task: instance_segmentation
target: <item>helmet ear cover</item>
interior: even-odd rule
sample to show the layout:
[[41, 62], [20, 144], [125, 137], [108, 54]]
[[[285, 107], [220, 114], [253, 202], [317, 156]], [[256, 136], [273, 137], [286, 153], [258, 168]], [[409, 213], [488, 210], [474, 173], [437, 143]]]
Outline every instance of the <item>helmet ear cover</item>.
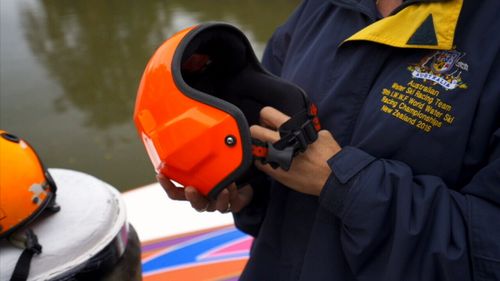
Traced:
[[[288, 171], [291, 164], [292, 157], [299, 151], [303, 152], [308, 144], [315, 140], [320, 126], [317, 120], [317, 109], [312, 104], [303, 90], [295, 85], [266, 71], [256, 57], [248, 40], [242, 32], [231, 25], [223, 24], [209, 24], [204, 26], [200, 26], [198, 32], [193, 35], [185, 49], [179, 48], [179, 55], [182, 54], [181, 65], [181, 77], [176, 77], [180, 87], [184, 86], [182, 82], [186, 83], [188, 87], [184, 88], [184, 93], [197, 99], [197, 91], [190, 91], [189, 87], [229, 103], [221, 103], [218, 108], [228, 112], [235, 112], [234, 117], [241, 123], [240, 127], [245, 128], [260, 124], [260, 112], [263, 107], [270, 106], [284, 113], [292, 118], [279, 129], [282, 141], [273, 145], [263, 143], [258, 140], [252, 140], [253, 150], [256, 150], [256, 146], [265, 148], [270, 157], [255, 157], [268, 162], [275, 168], [280, 167]], [[289, 144], [290, 138], [298, 130], [303, 129], [306, 136], [305, 142], [296, 147]], [[316, 119], [317, 124], [301, 127], [310, 119]], [[238, 180], [246, 182], [246, 176]], [[243, 112], [243, 119], [238, 111]]]
[[[178, 33], [164, 43], [153, 56], [147, 66], [139, 88], [134, 117], [137, 127], [156, 170], [169, 178], [182, 184], [195, 186], [203, 195], [215, 198], [221, 190], [233, 182], [244, 183], [252, 172], [253, 159], [270, 160], [273, 167], [289, 167], [292, 157], [299, 151], [303, 151], [305, 147], [294, 147], [283, 154], [282, 150], [291, 145], [296, 146], [295, 139], [289, 135], [301, 135], [302, 125], [309, 117], [310, 103], [304, 91], [297, 86], [273, 75], [264, 69], [256, 57], [250, 43], [244, 34], [234, 26], [222, 23], [210, 23], [197, 26]], [[272, 149], [268, 149], [270, 144], [255, 141], [251, 139], [249, 127], [260, 123], [260, 111], [265, 106], [270, 106], [292, 117], [298, 116], [305, 120], [290, 122], [299, 126], [287, 126], [286, 140]], [[266, 157], [268, 151], [279, 151], [280, 157]], [[219, 146], [220, 139], [226, 137], [226, 146]], [[258, 150], [266, 153], [254, 153]]]

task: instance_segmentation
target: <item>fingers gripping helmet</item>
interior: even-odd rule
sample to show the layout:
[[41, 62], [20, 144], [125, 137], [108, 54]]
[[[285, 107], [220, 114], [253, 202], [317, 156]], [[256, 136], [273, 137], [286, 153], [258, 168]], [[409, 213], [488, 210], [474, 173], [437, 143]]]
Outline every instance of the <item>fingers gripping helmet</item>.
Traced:
[[[194, 186], [203, 194], [213, 198], [227, 185], [242, 178], [252, 165], [253, 159], [260, 159], [274, 166], [288, 169], [294, 155], [303, 150], [318, 137], [319, 124], [315, 107], [300, 88], [267, 72], [258, 61], [248, 40], [243, 33], [231, 25], [220, 23], [210, 23], [189, 28], [176, 34], [162, 44], [149, 61], [142, 78], [138, 91], [134, 116], [135, 123], [156, 171], [184, 185]], [[293, 117], [279, 128], [281, 140], [270, 145], [250, 138], [249, 126], [259, 123], [259, 111], [266, 106], [271, 106]]]
[[25, 141], [15, 136], [4, 131], [0, 130], [0, 238], [6, 237], [18, 229], [34, 220], [46, 209], [57, 210], [55, 203], [56, 186], [50, 175], [41, 162], [33, 148]]

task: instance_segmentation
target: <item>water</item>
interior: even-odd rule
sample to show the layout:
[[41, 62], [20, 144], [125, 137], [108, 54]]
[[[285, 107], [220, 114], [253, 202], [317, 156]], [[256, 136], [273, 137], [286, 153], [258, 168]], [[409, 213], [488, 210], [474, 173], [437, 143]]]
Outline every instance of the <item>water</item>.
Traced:
[[261, 54], [267, 40], [275, 28], [283, 22], [298, 4], [298, 0], [220, 0], [216, 1], [198, 0], [181, 1], [79, 0], [1, 0], [0, 5], [0, 128], [25, 138], [36, 148], [46, 166], [73, 169], [91, 174], [122, 190], [126, 190], [155, 181], [153, 168], [137, 135], [132, 119], [136, 90], [145, 65], [152, 53], [164, 40], [177, 31], [197, 23], [216, 20], [230, 22], [240, 27], [250, 39], [257, 53]]

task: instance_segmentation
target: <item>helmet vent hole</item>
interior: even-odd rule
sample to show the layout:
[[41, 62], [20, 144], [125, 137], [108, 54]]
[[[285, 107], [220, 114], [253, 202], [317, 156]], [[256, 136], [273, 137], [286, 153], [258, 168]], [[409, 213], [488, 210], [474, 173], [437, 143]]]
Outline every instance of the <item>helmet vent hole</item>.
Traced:
[[20, 141], [20, 139], [16, 136], [12, 134], [6, 133], [2, 133], [1, 136], [5, 139], [12, 142], [19, 143]]

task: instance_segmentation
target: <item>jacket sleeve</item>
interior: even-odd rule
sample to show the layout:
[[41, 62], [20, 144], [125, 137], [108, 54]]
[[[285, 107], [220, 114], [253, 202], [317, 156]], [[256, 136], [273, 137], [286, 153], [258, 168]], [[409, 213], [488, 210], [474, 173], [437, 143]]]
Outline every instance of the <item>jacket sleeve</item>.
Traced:
[[430, 175], [414, 175], [409, 165], [394, 160], [378, 159], [355, 147], [345, 147], [328, 162], [333, 172], [320, 194], [320, 205], [328, 210], [342, 221], [341, 239], [342, 250], [354, 274], [361, 280], [404, 280], [403, 276], [418, 276], [418, 280], [470, 280], [500, 280], [500, 128], [492, 136], [492, 146], [488, 164], [477, 173], [468, 184], [459, 191], [445, 184], [441, 178]]
[[[270, 182], [267, 177], [256, 177], [250, 184], [254, 191], [253, 200], [249, 205], [239, 212], [234, 215], [234, 220], [237, 228], [253, 236], [257, 236], [267, 208], [267, 203], [269, 198]], [[267, 44], [262, 60], [262, 63], [266, 69], [275, 75], [280, 76], [291, 36], [297, 22], [306, 6], [308, 1], [306, 0], [298, 7], [285, 24], [281, 26], [276, 30]]]

